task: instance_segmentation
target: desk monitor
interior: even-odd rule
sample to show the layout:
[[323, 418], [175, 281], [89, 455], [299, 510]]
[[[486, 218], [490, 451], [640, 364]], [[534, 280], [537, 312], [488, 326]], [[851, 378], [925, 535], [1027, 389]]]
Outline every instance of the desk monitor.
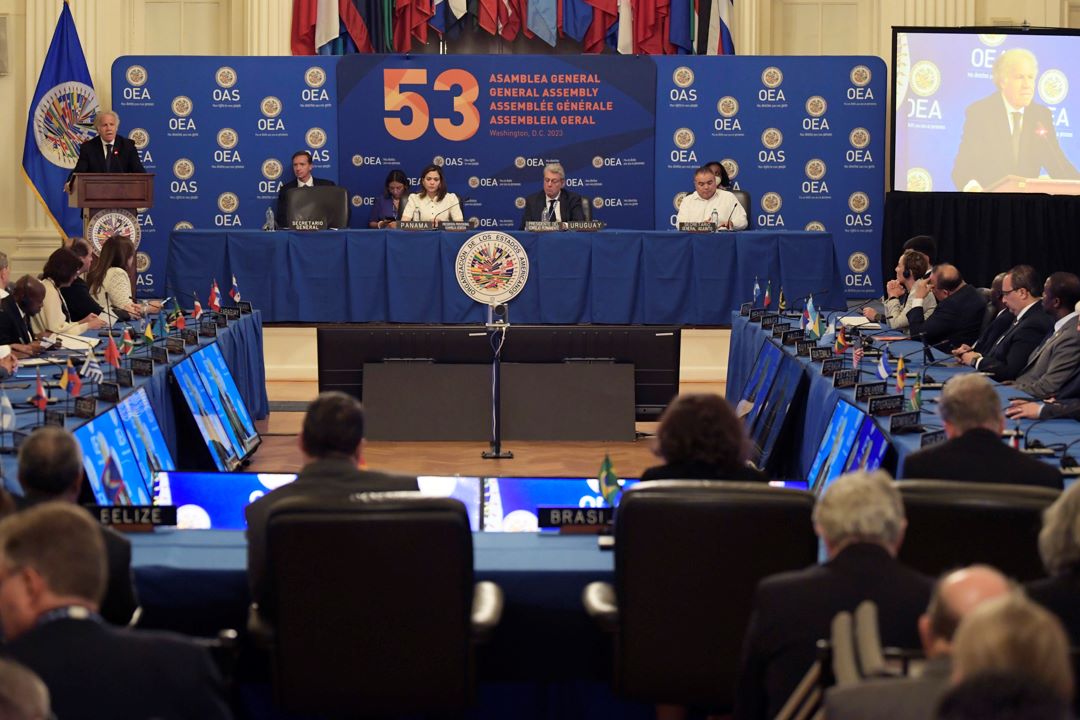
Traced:
[[863, 470], [872, 471], [878, 469], [883, 464], [889, 445], [887, 438], [877, 425], [873, 417], [866, 416], [863, 420], [851, 453], [844, 468], [844, 473], [856, 470]]
[[834, 408], [828, 425], [822, 437], [819, 447], [808, 476], [808, 482], [812, 490], [817, 494], [822, 493], [833, 480], [843, 473], [848, 458], [855, 443], [857, 434], [865, 415], [860, 409], [843, 400], [838, 400]]
[[317, 230], [348, 228], [349, 208], [348, 194], [346, 188], [338, 186], [315, 186], [308, 188], [292, 188], [286, 191], [284, 198], [284, 214], [287, 227], [300, 230]]
[[155, 413], [149, 402], [145, 388], [139, 388], [122, 400], [117, 407], [120, 416], [131, 443], [132, 448], [144, 478], [153, 478], [160, 471], [176, 470], [175, 463], [159, 427]]
[[196, 423], [202, 438], [212, 457], [218, 471], [232, 471], [240, 465], [242, 453], [236, 451], [236, 441], [221, 421], [214, 404], [208, 395], [192, 359], [188, 357], [172, 367], [172, 371], [184, 400]]
[[747, 427], [752, 444], [752, 460], [759, 467], [766, 467], [787, 419], [788, 412], [798, 392], [804, 377], [802, 365], [793, 357], [783, 353], [770, 388], [763, 401], [756, 405], [760, 409], [753, 424]]
[[84, 467], [89, 485], [96, 503], [103, 506], [126, 505], [151, 505], [151, 497], [144, 477], [117, 408], [113, 407], [75, 430], [74, 435], [82, 450]]
[[213, 343], [203, 348], [191, 356], [207, 390], [218, 411], [218, 415], [234, 440], [241, 460], [248, 456], [259, 446], [261, 439], [217, 343]]
[[779, 366], [784, 354], [780, 348], [766, 339], [759, 350], [736, 407], [737, 416], [744, 418], [744, 424], [748, 429], [752, 428], [757, 421], [768, 393], [776, 376]]
[[[544, 477], [495, 477], [484, 479], [483, 526], [484, 532], [537, 532], [539, 528], [538, 508], [546, 506], [555, 507], [608, 507], [600, 492], [598, 480], [594, 478]], [[619, 483], [624, 489], [638, 483], [636, 479], [620, 479]]]

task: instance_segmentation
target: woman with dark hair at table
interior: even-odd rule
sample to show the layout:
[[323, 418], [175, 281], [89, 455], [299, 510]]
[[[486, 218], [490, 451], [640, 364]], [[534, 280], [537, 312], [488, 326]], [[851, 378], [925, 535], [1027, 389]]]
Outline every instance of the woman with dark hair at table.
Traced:
[[102, 306], [111, 325], [116, 319], [124, 320], [142, 317], [143, 311], [139, 304], [135, 302], [129, 273], [134, 266], [136, 255], [136, 249], [132, 239], [115, 233], [102, 244], [101, 253], [93, 264], [86, 277], [92, 297]]
[[410, 186], [408, 178], [401, 169], [393, 169], [386, 178], [383, 195], [375, 199], [368, 226], [375, 229], [390, 228], [397, 228], [397, 222], [401, 217], [401, 213], [405, 200], [410, 195]]
[[81, 238], [73, 238], [70, 249], [82, 262], [79, 272], [75, 279], [69, 286], [61, 288], [60, 292], [69, 312], [72, 317], [84, 317], [91, 314], [102, 315], [104, 310], [92, 297], [84, 277], [91, 267], [94, 257], [89, 243]]
[[410, 195], [401, 216], [403, 221], [414, 221], [429, 222], [436, 226], [448, 220], [459, 222], [463, 221], [461, 202], [456, 194], [448, 192], [442, 167], [433, 164], [426, 167], [421, 176], [421, 191]]
[[49, 256], [40, 279], [45, 289], [45, 295], [41, 310], [30, 318], [31, 328], [35, 334], [46, 333], [58, 333], [68, 335], [81, 335], [89, 330], [101, 328], [105, 324], [98, 316], [91, 314], [74, 321], [68, 310], [60, 293], [60, 289], [69, 285], [76, 277], [83, 262], [68, 248], [59, 248]]
[[740, 481], [763, 482], [768, 479], [764, 474], [747, 464], [750, 447], [743, 424], [727, 401], [715, 394], [689, 394], [678, 396], [662, 414], [656, 434], [654, 452], [665, 461], [663, 465], [650, 468], [643, 472], [640, 480], [679, 479], [733, 480]]

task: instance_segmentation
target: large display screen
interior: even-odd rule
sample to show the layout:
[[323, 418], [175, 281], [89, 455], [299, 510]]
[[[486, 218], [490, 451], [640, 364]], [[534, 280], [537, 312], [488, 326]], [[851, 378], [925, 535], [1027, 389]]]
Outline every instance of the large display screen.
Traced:
[[96, 503], [104, 506], [123, 505], [151, 505], [150, 493], [117, 408], [113, 407], [75, 430], [74, 435], [82, 450], [84, 468]]
[[736, 412], [738, 416], [744, 418], [744, 424], [748, 429], [754, 426], [777, 373], [778, 368], [784, 355], [780, 348], [766, 339], [760, 348], [737, 405]]
[[1080, 140], [1070, 121], [1080, 117], [1080, 95], [1070, 93], [1069, 75], [1080, 66], [1080, 35], [1068, 30], [1003, 32], [990, 28], [953, 29], [899, 28], [894, 29], [893, 189], [913, 191], [974, 191], [1059, 193], [1076, 194], [1080, 184]]
[[176, 466], [158, 424], [156, 416], [144, 388], [139, 388], [122, 400], [117, 407], [120, 417], [127, 432], [134, 453], [144, 478], [153, 478], [158, 472], [175, 470]]
[[877, 425], [876, 421], [871, 417], [867, 416], [863, 420], [853, 447], [852, 451], [844, 468], [844, 473], [856, 470], [865, 470], [872, 471], [878, 469], [882, 464], [889, 446], [887, 438]]
[[770, 389], [763, 402], [757, 405], [761, 408], [753, 425], [748, 428], [753, 447], [751, 459], [761, 468], [767, 465], [787, 417], [788, 411], [795, 397], [803, 377], [803, 366], [793, 357], [783, 354]]
[[190, 357], [173, 366], [172, 371], [187, 405], [193, 416], [217, 469], [221, 471], [230, 471], [236, 469], [240, 464], [244, 451], [236, 449], [241, 446], [235, 434], [223, 424], [194, 364]]
[[[598, 480], [594, 478], [536, 477], [484, 478], [483, 494], [483, 530], [490, 532], [536, 532], [539, 528], [538, 508], [543, 507], [608, 507], [607, 503], [601, 494]], [[621, 479], [618, 484], [625, 489], [638, 481]]]
[[808, 482], [813, 491], [821, 494], [833, 480], [844, 472], [847, 460], [855, 443], [857, 434], [865, 417], [865, 413], [853, 405], [843, 400], [838, 400], [822, 438], [808, 477]]
[[207, 390], [230, 434], [238, 443], [237, 449], [242, 459], [255, 450], [261, 441], [250, 414], [241, 396], [218, 345], [214, 342], [193, 354], [192, 358]]

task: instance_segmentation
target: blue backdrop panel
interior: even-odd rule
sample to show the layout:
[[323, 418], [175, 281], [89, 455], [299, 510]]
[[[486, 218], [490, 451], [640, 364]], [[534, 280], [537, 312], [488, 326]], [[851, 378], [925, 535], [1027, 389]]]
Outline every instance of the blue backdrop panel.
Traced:
[[[657, 68], [655, 228], [673, 227], [681, 194], [693, 191], [692, 170], [714, 159], [725, 163], [734, 186], [752, 195], [751, 227], [756, 229], [821, 230], [833, 233], [848, 297], [880, 295], [879, 260], [884, 198], [886, 67], [877, 57], [730, 57], [653, 57]], [[762, 288], [771, 278], [774, 293], [778, 292], [779, 269], [774, 263], [761, 279]], [[751, 276], [764, 273], [764, 268], [750, 268]]]
[[[112, 66], [113, 106], [121, 116], [121, 134], [135, 139], [145, 169], [155, 175], [155, 207], [139, 215], [142, 236], [137, 293], [142, 297], [172, 295], [164, 286], [169, 232], [175, 228], [258, 228], [265, 222], [265, 211], [274, 206], [281, 182], [292, 179], [291, 156], [296, 150], [309, 149], [314, 156], [316, 176], [337, 180], [336, 58], [272, 57], [122, 56]], [[210, 287], [200, 284], [197, 289], [204, 302]], [[245, 298], [254, 288], [249, 285], [240, 289]], [[219, 283], [227, 288], [228, 278], [218, 277]]]
[[371, 208], [391, 169], [402, 168], [416, 187], [422, 167], [434, 162], [442, 164], [450, 190], [465, 198], [464, 217], [475, 218], [482, 227], [517, 228], [521, 221], [524, 197], [542, 189], [542, 165], [547, 161], [560, 161], [567, 170], [569, 189], [592, 198], [595, 217], [614, 227], [652, 228], [655, 86], [655, 66], [647, 58], [584, 56], [404, 56], [350, 55], [341, 60], [337, 76], [340, 141], [340, 178], [352, 194], [352, 227], [367, 227]]

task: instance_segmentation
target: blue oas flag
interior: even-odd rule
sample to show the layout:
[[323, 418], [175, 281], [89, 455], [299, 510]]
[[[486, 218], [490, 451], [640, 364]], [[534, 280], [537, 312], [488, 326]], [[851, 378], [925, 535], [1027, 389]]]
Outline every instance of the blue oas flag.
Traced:
[[77, 208], [69, 208], [63, 186], [77, 161], [81, 144], [95, 136], [94, 121], [98, 108], [98, 102], [70, 10], [65, 2], [40, 74], [36, 90], [29, 108], [23, 158], [24, 175], [62, 236], [82, 235], [82, 225]]

